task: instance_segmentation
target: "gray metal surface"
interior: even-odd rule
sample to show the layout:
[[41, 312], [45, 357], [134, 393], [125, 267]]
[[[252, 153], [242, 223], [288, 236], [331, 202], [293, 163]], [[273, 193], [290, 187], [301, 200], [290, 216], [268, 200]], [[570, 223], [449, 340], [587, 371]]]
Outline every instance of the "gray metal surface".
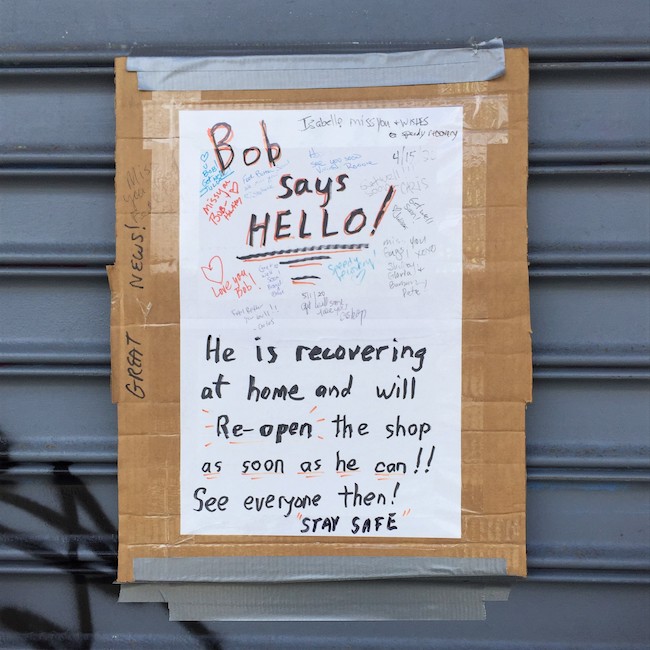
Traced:
[[[515, 3], [508, 0], [414, 1], [397, 6], [387, 0], [278, 2], [247, 0], [238, 4], [60, 0], [54, 5], [28, 0], [0, 1], [0, 585], [0, 646], [83, 648], [148, 647], [271, 648], [644, 648], [650, 646], [649, 546], [650, 494], [650, 343], [650, 4], [646, 0]], [[534, 402], [528, 410], [528, 543], [530, 579], [513, 584], [508, 602], [487, 603], [488, 622], [231, 623], [171, 624], [162, 604], [117, 604], [117, 588], [113, 586], [116, 543], [116, 419], [109, 392], [108, 310], [110, 298], [104, 268], [114, 254], [113, 161], [114, 126], [112, 57], [119, 55], [299, 53], [407, 50], [440, 45], [457, 46], [501, 35], [508, 46], [527, 46], [531, 49], [529, 222], [534, 359]]]

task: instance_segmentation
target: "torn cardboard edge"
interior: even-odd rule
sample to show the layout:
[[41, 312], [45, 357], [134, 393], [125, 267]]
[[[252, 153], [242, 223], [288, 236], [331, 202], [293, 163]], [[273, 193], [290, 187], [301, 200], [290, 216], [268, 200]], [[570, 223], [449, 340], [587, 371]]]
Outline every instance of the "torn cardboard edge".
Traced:
[[[168, 290], [178, 276], [169, 257], [176, 215], [157, 211], [155, 195], [173, 195], [176, 159], [168, 155], [164, 138], [173, 139], [174, 110], [187, 101], [194, 107], [239, 102], [238, 94], [138, 92], [136, 74], [126, 73], [124, 59], [116, 62], [118, 135], [117, 147], [118, 253], [115, 267], [111, 268], [113, 393], [120, 417], [120, 580], [133, 581], [133, 564], [143, 559], [242, 555], [246, 561], [261, 556], [292, 557], [304, 552], [305, 562], [328, 553], [334, 563], [345, 557], [355, 561], [368, 556], [384, 555], [388, 565], [393, 556], [496, 557], [507, 563], [509, 575], [525, 575], [525, 474], [523, 416], [525, 402], [530, 400], [530, 330], [526, 257], [526, 190], [527, 60], [525, 52], [510, 50], [507, 54], [509, 74], [490, 83], [392, 88], [368, 88], [313, 91], [246, 93], [245, 102], [310, 105], [361, 101], [383, 106], [384, 98], [409, 105], [416, 100], [466, 103], [466, 120], [478, 121], [465, 167], [464, 220], [472, 234], [464, 239], [463, 352], [463, 538], [457, 543], [436, 539], [425, 545], [408, 539], [386, 541], [366, 539], [343, 543], [340, 539], [302, 538], [289, 542], [282, 538], [263, 540], [258, 536], [223, 538], [181, 538], [178, 533], [177, 473], [178, 469], [177, 383], [174, 366], [164, 367], [155, 354], [156, 347], [174, 348], [173, 323], [175, 296]], [[146, 400], [140, 400], [123, 386], [137, 386], [137, 369], [130, 364], [146, 349]], [[163, 129], [169, 124], [167, 135], [145, 130], [145, 111]], [[142, 231], [146, 269], [140, 274], [137, 243]], [[144, 276], [145, 290], [136, 289], [133, 272]], [[501, 326], [515, 315], [521, 323], [505, 331]], [[124, 339], [143, 335], [142, 349]], [[465, 412], [471, 405], [473, 415], [470, 421]]]
[[128, 57], [126, 70], [137, 72], [139, 90], [151, 91], [261, 90], [266, 89], [323, 88], [347, 88], [365, 86], [396, 86], [486, 81], [502, 76], [505, 71], [503, 39], [495, 38], [470, 47], [390, 53], [329, 54], [214, 57]]
[[243, 582], [303, 582], [387, 579], [473, 577], [478, 576], [506, 576], [506, 563], [504, 559], [494, 558], [397, 557], [293, 556], [262, 557], [230, 557], [152, 558], [135, 558], [133, 562], [135, 582], [216, 582], [220, 583]]
[[168, 603], [170, 621], [283, 621], [446, 620], [486, 620], [486, 602], [502, 602], [508, 600], [511, 584], [443, 583], [386, 579], [381, 581], [363, 581], [272, 584], [265, 583], [249, 584], [121, 584], [119, 599], [121, 603], [150, 602]]

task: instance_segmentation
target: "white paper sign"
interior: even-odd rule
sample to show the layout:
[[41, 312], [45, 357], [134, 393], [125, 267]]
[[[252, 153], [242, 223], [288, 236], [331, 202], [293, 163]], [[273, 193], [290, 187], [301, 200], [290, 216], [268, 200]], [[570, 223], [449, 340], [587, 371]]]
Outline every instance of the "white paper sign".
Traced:
[[181, 484], [181, 533], [195, 535], [253, 535], [460, 538], [461, 504], [460, 412], [461, 408], [462, 228], [462, 108], [458, 107], [323, 110], [180, 111]]

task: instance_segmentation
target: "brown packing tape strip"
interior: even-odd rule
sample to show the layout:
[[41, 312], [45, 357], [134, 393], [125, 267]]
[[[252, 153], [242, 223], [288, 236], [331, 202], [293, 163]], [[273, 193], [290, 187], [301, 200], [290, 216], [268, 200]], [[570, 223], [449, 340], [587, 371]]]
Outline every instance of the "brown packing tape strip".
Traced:
[[[252, 555], [410, 556], [474, 558], [505, 558], [509, 575], [525, 575], [525, 488], [524, 411], [531, 394], [530, 328], [526, 255], [527, 56], [524, 50], [507, 50], [507, 74], [497, 81], [434, 86], [319, 90], [176, 93], [138, 91], [134, 73], [126, 73], [123, 59], [116, 60], [117, 160], [116, 194], [117, 257], [111, 276], [112, 303], [111, 330], [114, 400], [118, 403], [120, 528], [119, 581], [132, 581], [134, 558]], [[179, 535], [179, 427], [178, 325], [177, 206], [178, 170], [176, 114], [179, 108], [250, 107], [338, 107], [464, 104], [468, 146], [464, 160], [464, 210], [462, 466], [462, 540], [367, 539], [240, 536], [183, 537]]]

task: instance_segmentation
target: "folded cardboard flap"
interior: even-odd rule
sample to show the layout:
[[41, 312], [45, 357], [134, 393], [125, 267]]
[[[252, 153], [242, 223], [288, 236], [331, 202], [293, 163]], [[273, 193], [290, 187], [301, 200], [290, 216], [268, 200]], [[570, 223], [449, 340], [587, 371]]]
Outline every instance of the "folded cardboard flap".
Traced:
[[[528, 65], [526, 50], [506, 50], [506, 75], [492, 81], [394, 87], [186, 92], [138, 90], [137, 74], [126, 70], [126, 59], [116, 59], [117, 142], [116, 147], [116, 263], [109, 273], [111, 292], [112, 393], [119, 415], [119, 582], [173, 581], [178, 574], [189, 580], [219, 580], [227, 566], [233, 578], [269, 571], [268, 557], [277, 557], [274, 580], [312, 578], [319, 557], [329, 579], [338, 579], [342, 566], [360, 566], [358, 577], [392, 577], [406, 557], [410, 567], [429, 565], [459, 575], [526, 574], [524, 405], [531, 400], [531, 354], [526, 222]], [[178, 110], [250, 107], [270, 108], [315, 107], [322, 108], [424, 106], [464, 106], [463, 189], [462, 470], [462, 522], [460, 539], [376, 538], [180, 535], [179, 470], [180, 392], [178, 218]], [[268, 612], [268, 618], [291, 616], [292, 612]], [[328, 600], [314, 592], [305, 592], [321, 603]]]

